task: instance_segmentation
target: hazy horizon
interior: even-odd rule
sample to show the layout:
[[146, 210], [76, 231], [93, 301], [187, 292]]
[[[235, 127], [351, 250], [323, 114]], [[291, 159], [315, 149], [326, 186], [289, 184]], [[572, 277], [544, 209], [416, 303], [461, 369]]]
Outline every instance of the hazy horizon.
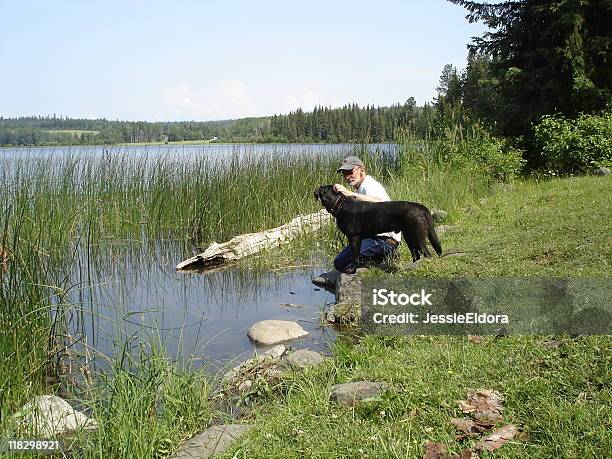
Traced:
[[465, 65], [469, 39], [484, 32], [483, 25], [467, 23], [464, 9], [447, 2], [383, 1], [373, 6], [366, 2], [314, 2], [293, 5], [275, 1], [259, 3], [236, 1], [220, 4], [203, 2], [181, 1], [168, 4], [156, 1], [106, 2], [99, 4], [64, 1], [48, 1], [0, 2], [0, 57], [8, 70], [0, 73], [0, 115], [4, 117], [43, 116], [131, 121], [217, 121], [284, 114], [299, 108], [310, 112], [314, 106], [339, 107], [348, 104], [383, 106], [402, 104], [412, 96], [420, 107], [433, 99], [443, 65], [452, 64], [461, 70]]

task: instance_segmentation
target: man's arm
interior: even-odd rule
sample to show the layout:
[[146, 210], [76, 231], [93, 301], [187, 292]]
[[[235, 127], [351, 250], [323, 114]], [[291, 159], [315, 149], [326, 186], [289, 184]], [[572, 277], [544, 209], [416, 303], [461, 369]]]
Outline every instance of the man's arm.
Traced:
[[383, 202], [383, 200], [376, 197], [366, 195], [355, 192], [350, 192], [347, 188], [340, 184], [334, 184], [333, 190], [345, 196], [354, 198], [357, 200], [367, 202]]

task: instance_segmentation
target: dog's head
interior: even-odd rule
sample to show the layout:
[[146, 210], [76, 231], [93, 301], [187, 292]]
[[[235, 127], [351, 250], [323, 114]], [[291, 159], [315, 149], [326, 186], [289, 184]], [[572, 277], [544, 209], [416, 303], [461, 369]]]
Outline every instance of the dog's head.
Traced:
[[329, 211], [333, 204], [335, 200], [338, 193], [333, 190], [333, 185], [322, 185], [314, 191], [315, 200], [320, 200], [321, 204]]

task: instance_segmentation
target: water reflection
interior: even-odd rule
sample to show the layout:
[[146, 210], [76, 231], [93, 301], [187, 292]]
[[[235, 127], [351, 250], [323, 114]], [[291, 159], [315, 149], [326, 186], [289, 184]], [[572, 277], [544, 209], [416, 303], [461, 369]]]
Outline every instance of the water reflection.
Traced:
[[[109, 356], [120, 351], [126, 343], [136, 350], [140, 342], [160, 344], [169, 357], [180, 360], [193, 358], [196, 366], [207, 365], [214, 372], [219, 365], [252, 352], [253, 346], [246, 334], [251, 324], [264, 319], [296, 320], [311, 334], [307, 337], [291, 343], [294, 348], [324, 349], [335, 336], [330, 328], [320, 326], [320, 312], [326, 304], [333, 301], [333, 295], [312, 285], [309, 280], [321, 271], [323, 265], [284, 272], [260, 272], [235, 268], [205, 274], [176, 272], [175, 265], [184, 253], [181, 241], [158, 241], [152, 247], [138, 243], [125, 241], [105, 248], [98, 247], [96, 256], [83, 252], [79, 253], [70, 284], [74, 286], [63, 298], [64, 302], [76, 305], [69, 314], [70, 328], [73, 335], [82, 336], [83, 342], [103, 355]], [[289, 303], [294, 306], [282, 306]]]

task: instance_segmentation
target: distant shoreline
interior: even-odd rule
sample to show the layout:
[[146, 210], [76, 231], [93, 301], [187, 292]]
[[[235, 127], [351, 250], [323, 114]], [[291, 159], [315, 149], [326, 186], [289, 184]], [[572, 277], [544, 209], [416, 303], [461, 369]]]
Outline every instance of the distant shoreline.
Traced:
[[366, 143], [362, 142], [288, 142], [223, 142], [195, 141], [154, 142], [141, 142], [127, 143], [105, 144], [51, 144], [29, 145], [18, 145], [14, 146], [4, 145], [0, 145], [0, 149], [23, 149], [40, 148], [67, 147], [88, 148], [106, 147], [110, 148], [115, 147], [144, 146], [156, 146], [203, 145], [211, 146], [236, 145], [318, 145], [344, 145], [349, 144], [353, 145], [374, 144], [394, 144], [398, 143], [394, 141], [378, 142], [370, 142]]

